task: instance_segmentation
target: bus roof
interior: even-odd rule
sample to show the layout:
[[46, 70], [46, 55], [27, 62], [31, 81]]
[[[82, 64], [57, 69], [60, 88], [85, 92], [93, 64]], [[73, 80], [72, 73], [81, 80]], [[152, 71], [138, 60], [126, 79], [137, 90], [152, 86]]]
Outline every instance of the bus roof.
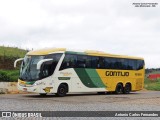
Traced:
[[45, 55], [50, 54], [56, 52], [60, 52], [60, 51], [64, 52], [67, 50], [64, 48], [44, 48], [46, 49], [35, 50], [28, 52], [27, 55]]
[[47, 49], [43, 49], [31, 51], [26, 54], [29, 55], [45, 55], [55, 53], [59, 53], [59, 52], [63, 53], [78, 54], [84, 55], [99, 56], [109, 57], [124, 58], [139, 59], [140, 59], [144, 60], [143, 59], [142, 57], [135, 57], [131, 56], [123, 55], [109, 54], [101, 51], [89, 50], [84, 51], [74, 50], [69, 50], [65, 48], [45, 48]]

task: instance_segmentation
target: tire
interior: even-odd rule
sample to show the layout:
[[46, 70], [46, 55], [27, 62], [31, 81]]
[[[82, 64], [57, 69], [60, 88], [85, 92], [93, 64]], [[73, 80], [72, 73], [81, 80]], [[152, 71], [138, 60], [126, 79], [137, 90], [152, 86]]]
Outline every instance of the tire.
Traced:
[[117, 94], [122, 94], [123, 92], [123, 88], [122, 84], [117, 84], [115, 92]]
[[123, 91], [124, 94], [129, 94], [131, 90], [131, 85], [130, 84], [126, 84]]
[[56, 95], [56, 96], [60, 97], [64, 97], [66, 95], [67, 91], [67, 86], [63, 84], [61, 84], [58, 88]]

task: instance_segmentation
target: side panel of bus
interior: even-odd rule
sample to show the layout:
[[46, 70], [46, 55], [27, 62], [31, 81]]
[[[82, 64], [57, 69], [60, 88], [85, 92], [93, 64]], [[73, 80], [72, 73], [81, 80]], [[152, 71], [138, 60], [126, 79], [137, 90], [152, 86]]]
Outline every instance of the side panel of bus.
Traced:
[[[103, 70], [97, 69], [98, 74], [99, 74], [102, 79], [104, 83], [105, 84], [106, 84], [108, 92], [109, 91], [115, 91], [116, 86], [118, 83], [122, 83], [123, 85], [124, 88], [126, 84], [126, 83], [130, 83], [131, 85], [131, 90], [134, 91], [140, 90], [143, 89], [144, 79], [144, 69], [135, 71], [131, 70], [130, 71], [128, 70]], [[106, 75], [106, 71], [109, 72], [117, 72], [120, 74], [110, 74]], [[130, 73], [126, 76], [124, 76], [125, 71], [126, 72]]]
[[69, 89], [68, 92], [92, 92], [111, 91], [115, 91], [116, 87], [118, 83], [122, 83], [124, 88], [127, 82], [131, 84], [131, 90], [134, 91], [140, 90], [143, 88], [144, 78], [144, 68], [140, 70], [125, 70], [107, 69], [100, 69], [82, 68], [67, 68], [60, 70], [59, 70], [65, 55], [64, 53], [59, 62], [55, 71], [54, 76], [55, 80], [54, 81], [54, 88], [53, 92], [56, 93], [59, 85], [63, 83], [63, 84], [67, 84]]
[[[81, 68], [83, 69], [79, 69], [67, 68], [69, 69], [62, 70], [58, 72], [57, 71], [58, 80], [56, 80], [55, 85], [58, 86], [63, 83], [67, 83], [69, 88], [69, 92], [94, 92], [107, 91], [106, 87], [103, 84], [100, 78], [101, 77], [91, 77], [92, 75], [95, 76], [93, 73], [90, 77], [89, 74], [86, 72], [90, 70], [88, 70]], [[94, 69], [93, 71], [95, 71]], [[58, 87], [57, 88], [58, 90]]]

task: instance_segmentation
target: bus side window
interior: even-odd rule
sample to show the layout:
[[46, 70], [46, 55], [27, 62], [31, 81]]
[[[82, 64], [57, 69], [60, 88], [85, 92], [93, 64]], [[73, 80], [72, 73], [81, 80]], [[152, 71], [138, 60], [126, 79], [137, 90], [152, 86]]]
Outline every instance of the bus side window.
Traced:
[[112, 58], [106, 57], [105, 60], [105, 69], [114, 69], [114, 59]]
[[120, 62], [120, 67], [119, 68], [123, 70], [126, 70], [126, 61], [127, 63], [126, 59], [121, 58], [119, 62]]
[[115, 58], [114, 68], [117, 69], [121, 69], [122, 68], [121, 61], [119, 58]]
[[70, 56], [71, 55], [66, 55], [63, 61], [62, 65], [63, 69], [69, 68], [70, 64], [69, 62]]
[[128, 65], [127, 70], [136, 70], [137, 68], [137, 60], [132, 59], [128, 59]]
[[91, 56], [87, 56], [86, 61], [86, 68], [91, 68]]
[[133, 70], [132, 65], [133, 67], [133, 63], [132, 60], [129, 59], [128, 62], [129, 60], [128, 65], [128, 70]]
[[[52, 75], [59, 61], [59, 60], [62, 55], [63, 54], [60, 53], [56, 54], [50, 54], [45, 57], [48, 59], [50, 58], [54, 60], [53, 61], [49, 61], [42, 64], [43, 68], [43, 70], [41, 71], [44, 76], [42, 77], [46, 77]], [[43, 73], [44, 71], [44, 75]]]
[[70, 68], [75, 68], [77, 63], [77, 60], [76, 55], [69, 55], [68, 66]]
[[110, 59], [106, 57], [105, 58], [105, 69], [109, 69], [110, 67]]
[[99, 64], [98, 68], [103, 69], [105, 68], [105, 61], [104, 57], [99, 57], [99, 63], [97, 64]]
[[97, 57], [92, 56], [91, 59], [91, 68], [96, 69], [97, 69], [99, 65], [98, 66], [98, 62], [99, 58]]
[[85, 68], [86, 66], [86, 64], [87, 56], [81, 55], [77, 55], [77, 68]]
[[122, 59], [122, 68], [123, 70], [127, 70], [128, 66], [128, 61], [129, 63], [128, 59]]
[[76, 55], [68, 54], [66, 54], [62, 63], [60, 69], [61, 70], [68, 68], [75, 68], [76, 66], [77, 60]]
[[110, 69], [116, 69], [116, 59], [114, 58], [110, 58]]
[[142, 60], [137, 60], [137, 70], [143, 69], [144, 63], [144, 61]]

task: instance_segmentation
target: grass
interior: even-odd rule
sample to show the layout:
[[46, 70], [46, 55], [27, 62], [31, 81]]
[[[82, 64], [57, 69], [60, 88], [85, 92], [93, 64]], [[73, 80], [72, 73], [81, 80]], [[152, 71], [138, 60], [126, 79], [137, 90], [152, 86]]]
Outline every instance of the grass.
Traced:
[[10, 47], [8, 47], [0, 46], [0, 69], [7, 70], [14, 70], [13, 63], [14, 65], [14, 62], [16, 59], [24, 57], [27, 52], [26, 50], [21, 49], [14, 47], [16, 48]]
[[0, 46], [0, 82], [16, 82], [18, 80], [19, 74], [19, 69], [16, 69], [16, 71], [13, 67], [13, 64], [16, 59], [19, 58], [24, 57], [27, 52], [26, 50], [17, 48], [18, 47], [10, 47]]
[[24, 57], [24, 55], [28, 52], [26, 50], [20, 49], [16, 47], [15, 48], [11, 47], [8, 47], [0, 46], [0, 56], [1, 56], [5, 57], [3, 56], [8, 57]]
[[0, 82], [17, 82], [18, 80], [19, 74], [19, 70], [0, 70]]
[[152, 72], [145, 75], [144, 88], [148, 90], [151, 90], [160, 91], [160, 78], [155, 80], [151, 80], [148, 78], [147, 77], [148, 75], [153, 74], [160, 74], [160, 71], [158, 70], [153, 70]]
[[151, 90], [160, 91], [160, 79], [152, 80], [147, 79], [149, 78], [145, 78], [144, 84], [144, 88], [148, 90]]

